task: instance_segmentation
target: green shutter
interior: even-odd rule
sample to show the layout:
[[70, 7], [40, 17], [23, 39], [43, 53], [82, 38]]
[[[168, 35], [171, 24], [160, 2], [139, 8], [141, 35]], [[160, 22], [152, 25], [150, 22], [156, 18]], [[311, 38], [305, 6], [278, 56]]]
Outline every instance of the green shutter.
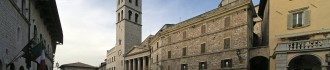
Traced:
[[288, 29], [292, 29], [293, 28], [292, 24], [293, 26], [293, 14], [291, 13], [290, 12], [287, 18], [287, 23], [288, 21], [287, 26]]
[[305, 12], [304, 10], [304, 20], [303, 18], [304, 21], [303, 26], [309, 26], [311, 21], [309, 20], [311, 20], [310, 17], [311, 17], [310, 14], [311, 13], [310, 10], [306, 10]]

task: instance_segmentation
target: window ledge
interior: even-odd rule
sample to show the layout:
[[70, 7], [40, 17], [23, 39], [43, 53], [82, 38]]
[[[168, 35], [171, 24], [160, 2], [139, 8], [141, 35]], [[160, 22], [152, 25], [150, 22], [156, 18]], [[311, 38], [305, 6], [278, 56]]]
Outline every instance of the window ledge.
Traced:
[[301, 29], [307, 27], [311, 26], [310, 25], [307, 25], [303, 26], [291, 28], [288, 28], [288, 30], [292, 30]]
[[300, 36], [312, 35], [315, 34], [326, 33], [330, 32], [330, 28], [326, 29], [316, 30], [311, 31], [307, 31], [294, 33], [287, 34], [275, 35], [275, 37], [280, 38], [288, 38]]

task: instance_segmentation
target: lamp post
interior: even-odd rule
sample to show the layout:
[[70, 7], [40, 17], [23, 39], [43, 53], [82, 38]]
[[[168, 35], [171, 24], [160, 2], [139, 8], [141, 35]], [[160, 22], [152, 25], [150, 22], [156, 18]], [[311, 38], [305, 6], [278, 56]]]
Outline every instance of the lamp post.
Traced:
[[241, 54], [241, 50], [240, 49], [236, 49], [236, 55], [238, 56], [240, 63], [244, 62], [242, 60]]
[[56, 66], [57, 70], [59, 69], [59, 63], [57, 61]]

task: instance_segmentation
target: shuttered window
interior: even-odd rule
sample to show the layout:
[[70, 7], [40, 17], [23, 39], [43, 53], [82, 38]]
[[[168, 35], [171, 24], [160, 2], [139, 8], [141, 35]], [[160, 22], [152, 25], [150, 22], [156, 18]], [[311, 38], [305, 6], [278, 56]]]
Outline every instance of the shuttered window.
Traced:
[[287, 16], [288, 20], [287, 18], [288, 24], [288, 29], [292, 29], [297, 28], [308, 26], [310, 25], [310, 10], [304, 10], [306, 11], [302, 11], [289, 13], [288, 18]]

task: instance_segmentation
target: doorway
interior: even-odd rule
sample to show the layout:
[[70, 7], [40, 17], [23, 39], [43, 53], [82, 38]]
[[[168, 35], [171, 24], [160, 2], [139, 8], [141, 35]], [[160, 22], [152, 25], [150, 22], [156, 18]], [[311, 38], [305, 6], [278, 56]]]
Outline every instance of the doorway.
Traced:
[[290, 59], [288, 70], [321, 70], [321, 62], [320, 62], [318, 57], [311, 55], [301, 55], [299, 56], [298, 56], [294, 58], [291, 60]]
[[255, 56], [257, 57], [252, 57], [254, 58], [250, 59], [249, 63], [250, 61], [250, 70], [269, 70], [269, 62], [268, 58], [267, 58], [263, 56]]

